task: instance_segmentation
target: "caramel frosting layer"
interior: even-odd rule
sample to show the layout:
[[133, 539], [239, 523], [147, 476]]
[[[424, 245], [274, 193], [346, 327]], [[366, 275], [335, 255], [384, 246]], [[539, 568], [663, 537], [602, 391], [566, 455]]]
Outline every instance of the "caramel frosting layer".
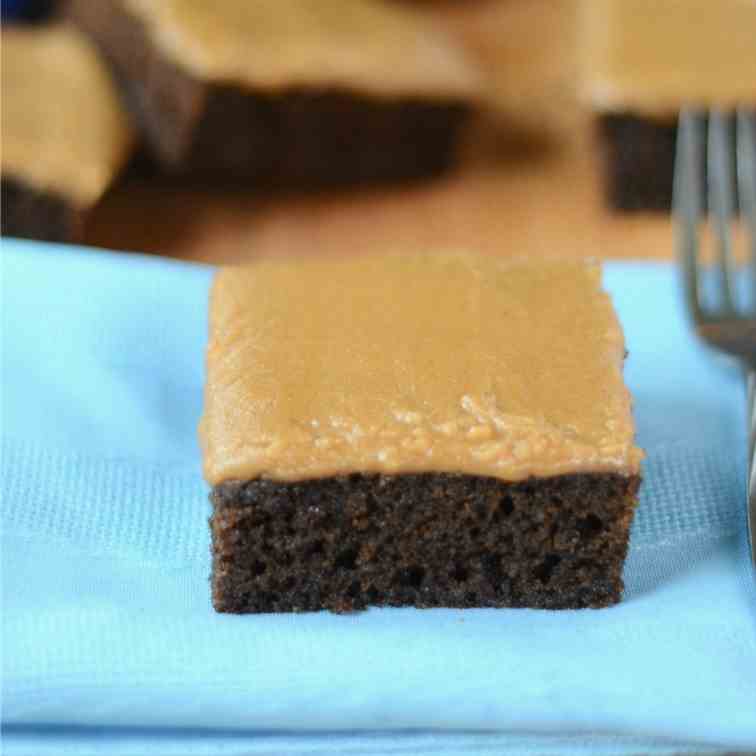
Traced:
[[299, 87], [343, 87], [382, 96], [418, 95], [428, 97], [467, 99], [478, 95], [480, 86], [477, 73], [458, 48], [417, 11], [376, 0], [225, 0], [216, 3], [205, 0], [121, 0], [129, 11], [142, 22], [157, 49], [201, 79], [239, 83], [249, 87], [276, 90]]
[[92, 205], [103, 193], [130, 153], [133, 137], [128, 118], [120, 103], [108, 73], [91, 44], [74, 29], [65, 24], [41, 29], [6, 27], [2, 31], [1, 112], [2, 146], [0, 164], [3, 175], [11, 175], [42, 191], [51, 191], [61, 195], [82, 208]]
[[204, 416], [200, 425], [205, 477], [210, 484], [263, 477], [281, 480], [299, 480], [351, 473], [464, 473], [510, 480], [590, 471], [635, 474], [643, 454], [635, 447], [630, 395], [623, 381], [624, 338], [608, 296], [602, 291], [598, 264], [566, 261], [516, 262], [467, 254], [364, 257], [313, 261], [268, 261], [220, 270], [212, 288]]
[[581, 46], [583, 55], [584, 94], [595, 107], [607, 110], [629, 109], [654, 113], [675, 112], [685, 105], [733, 107], [744, 104], [756, 105], [756, 0], [583, 0]]

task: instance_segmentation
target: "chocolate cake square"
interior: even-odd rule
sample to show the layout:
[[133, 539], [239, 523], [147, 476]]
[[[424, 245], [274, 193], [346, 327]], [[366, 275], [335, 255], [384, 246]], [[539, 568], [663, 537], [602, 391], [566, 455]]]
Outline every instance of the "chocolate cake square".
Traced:
[[0, 156], [0, 194], [2, 201], [1, 234], [53, 241], [72, 241], [80, 238], [83, 216], [98, 200], [126, 162], [133, 145], [133, 135], [127, 115], [120, 102], [107, 69], [100, 61], [94, 47], [74, 28], [66, 24], [37, 28], [11, 26], [3, 30], [2, 57], [2, 152]]
[[608, 204], [616, 210], [670, 210], [672, 200], [676, 126], [680, 110], [685, 107], [731, 111], [744, 107], [756, 109], [756, 56], [753, 49], [756, 36], [756, 4], [730, 0], [712, 3], [707, 0], [689, 0], [683, 4], [674, 0], [584, 0], [582, 7], [580, 47], [584, 60], [583, 97], [596, 116], [601, 144]]
[[640, 482], [640, 450], [635, 447], [630, 397], [622, 378], [624, 339], [607, 295], [600, 288], [600, 268], [594, 263], [506, 261], [467, 253], [259, 263], [220, 270], [212, 289], [204, 416], [200, 428], [206, 478], [212, 488], [212, 601], [219, 612], [347, 611], [368, 606], [577, 608], [607, 606], [621, 599], [623, 565]]
[[39, 190], [25, 181], [3, 175], [0, 179], [0, 231], [3, 236], [21, 237], [53, 242], [70, 242], [80, 239], [82, 231], [82, 214], [74, 205], [61, 194], [54, 191]]
[[30, 23], [42, 21], [50, 16], [53, 12], [57, 3], [53, 0], [5, 0], [0, 6], [0, 19], [3, 22], [14, 22]]
[[603, 180], [608, 203], [613, 209], [621, 211], [669, 211], [672, 205], [674, 168], [676, 149], [677, 115], [660, 119], [630, 113], [607, 113], [597, 117], [598, 135], [602, 145]]
[[379, 0], [228, 0], [220, 4], [199, 0], [73, 0], [70, 11], [75, 21], [92, 37], [114, 69], [131, 108], [153, 150], [166, 170], [206, 180], [249, 183], [266, 186], [313, 187], [426, 177], [443, 171], [453, 160], [458, 135], [479, 93], [478, 76], [455, 45], [416, 11]]

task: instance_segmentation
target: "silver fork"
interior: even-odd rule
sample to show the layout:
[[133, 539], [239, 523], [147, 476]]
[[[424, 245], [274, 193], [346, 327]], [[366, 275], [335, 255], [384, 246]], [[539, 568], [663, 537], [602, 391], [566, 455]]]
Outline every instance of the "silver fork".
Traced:
[[[749, 432], [746, 516], [751, 557], [756, 568], [756, 391], [756, 240], [756, 116], [741, 110], [735, 116], [735, 145], [725, 115], [717, 110], [708, 114], [687, 110], [681, 114], [678, 129], [674, 192], [674, 209], [678, 230], [678, 250], [688, 311], [698, 335], [706, 344], [739, 359], [746, 376]], [[705, 197], [716, 239], [716, 260], [713, 266], [717, 289], [715, 300], [706, 302], [702, 294], [700, 225], [703, 219]], [[736, 198], [748, 240], [747, 272], [741, 269], [740, 274], [749, 276], [754, 301], [746, 305], [739, 300], [736, 282], [738, 271], [734, 254], [731, 227], [736, 207]], [[707, 163], [708, 186], [704, 187], [703, 161]], [[737, 181], [733, 181], [731, 162], [734, 152]], [[708, 137], [703, 136], [708, 122]]]

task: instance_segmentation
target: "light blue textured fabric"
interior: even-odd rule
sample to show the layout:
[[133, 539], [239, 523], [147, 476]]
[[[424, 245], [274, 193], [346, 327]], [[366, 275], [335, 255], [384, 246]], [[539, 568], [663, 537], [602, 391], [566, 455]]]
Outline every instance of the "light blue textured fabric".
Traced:
[[662, 753], [756, 747], [756, 593], [744, 546], [744, 416], [741, 376], [693, 343], [679, 310], [673, 272], [667, 265], [608, 264], [604, 277], [624, 321], [630, 354], [625, 373], [635, 397], [640, 442], [649, 453], [626, 573], [626, 600], [619, 606], [601, 611], [549, 612], [526, 610], [372, 610], [354, 615], [217, 616], [210, 608], [206, 486], [201, 480], [196, 425], [201, 409], [209, 268], [131, 255], [6, 240], [2, 244], [2, 584], [4, 745], [8, 754], [247, 753], [585, 753]]

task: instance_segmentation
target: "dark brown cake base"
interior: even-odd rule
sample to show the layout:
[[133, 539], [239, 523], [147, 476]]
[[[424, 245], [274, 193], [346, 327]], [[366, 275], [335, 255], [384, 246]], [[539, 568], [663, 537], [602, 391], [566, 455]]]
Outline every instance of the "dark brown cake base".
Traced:
[[383, 476], [360, 474], [294, 483], [259, 480], [223, 483], [212, 490], [213, 513], [211, 520], [213, 562], [212, 601], [218, 612], [352, 611], [370, 606], [600, 608], [620, 601], [623, 585], [621, 576], [640, 479], [612, 474], [581, 474], [508, 483], [491, 478], [444, 474]]
[[3, 236], [11, 236], [55, 242], [67, 242], [79, 240], [81, 233], [81, 214], [73, 205], [59, 195], [48, 192], [41, 192], [20, 180], [5, 175], [0, 182], [0, 231]]
[[371, 99], [350, 91], [293, 89], [271, 93], [203, 82], [162, 56], [151, 44], [140, 21], [126, 12], [117, 0], [71, 0], [70, 13], [79, 26], [91, 36], [113, 68], [129, 106], [159, 160], [168, 171], [225, 182], [254, 182], [269, 186], [313, 187], [389, 181], [425, 177], [442, 172], [452, 163], [458, 134], [470, 111], [466, 105], [409, 99], [389, 100]]
[[59, 0], [27, 0], [24, 2], [11, 3], [9, 8], [6, 4], [0, 5], [0, 17], [3, 22], [10, 22], [14, 23], [18, 22], [27, 23], [42, 21], [53, 15]]
[[[672, 207], [677, 123], [675, 119], [668, 121], [650, 119], [627, 113], [601, 115], [598, 124], [603, 145], [607, 195], [610, 206], [619, 211], [669, 211]], [[732, 150], [730, 172], [733, 182], [733, 196], [737, 196], [735, 154]], [[706, 159], [701, 161], [701, 182], [707, 181]], [[735, 144], [734, 117], [729, 122], [731, 144]], [[703, 140], [707, 138], [705, 122], [703, 128]]]
[[671, 207], [676, 143], [676, 121], [658, 121], [629, 114], [608, 114], [598, 117], [598, 127], [603, 146], [606, 194], [610, 207], [620, 211], [669, 211]]

